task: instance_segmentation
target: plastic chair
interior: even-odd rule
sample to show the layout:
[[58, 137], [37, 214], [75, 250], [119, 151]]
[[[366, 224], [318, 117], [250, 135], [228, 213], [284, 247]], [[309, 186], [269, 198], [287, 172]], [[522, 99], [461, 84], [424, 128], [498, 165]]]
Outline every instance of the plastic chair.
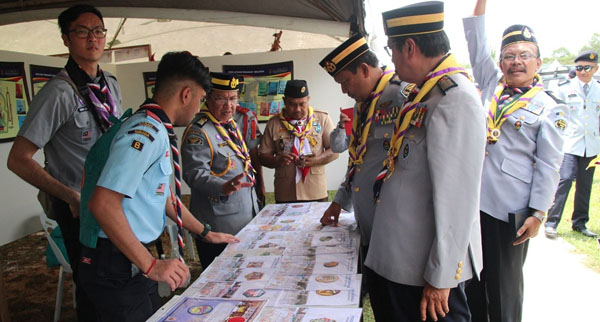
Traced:
[[[54, 322], [58, 321], [60, 317], [62, 303], [64, 280], [64, 276], [66, 272], [72, 274], [72, 270], [70, 265], [65, 258], [63, 254], [56, 243], [50, 235], [53, 229], [57, 228], [57, 222], [47, 217], [45, 213], [41, 213], [40, 216], [40, 221], [42, 225], [45, 235], [52, 250], [60, 265], [58, 283], [58, 287], [56, 297], [55, 309], [54, 318]], [[76, 306], [75, 295], [75, 285], [73, 281], [73, 299], [74, 307]]]

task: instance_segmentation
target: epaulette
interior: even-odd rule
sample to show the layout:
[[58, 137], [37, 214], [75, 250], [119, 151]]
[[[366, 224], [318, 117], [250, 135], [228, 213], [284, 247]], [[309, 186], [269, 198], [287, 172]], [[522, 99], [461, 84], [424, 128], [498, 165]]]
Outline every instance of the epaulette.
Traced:
[[413, 83], [409, 83], [403, 88], [402, 93], [402, 94], [405, 98], [408, 97], [413, 90], [416, 86], [417, 85]]
[[250, 110], [247, 108], [241, 107], [243, 106], [238, 105], [236, 108], [237, 111], [244, 114], [248, 113]]
[[558, 83], [558, 86], [562, 86], [566, 84], [569, 84], [570, 82], [570, 80], [568, 79], [564, 80], [563, 81]]
[[446, 92], [451, 89], [458, 86], [458, 85], [454, 80], [447, 76], [443, 76], [438, 80], [437, 85], [445, 96], [446, 94]]
[[203, 127], [204, 123], [205, 125], [209, 119], [207, 116], [203, 116], [201, 117], [197, 120], [196, 120], [195, 124], [196, 124], [201, 127]]
[[553, 99], [556, 103], [560, 104], [564, 104], [565, 102], [559, 98], [554, 95], [553, 91], [549, 90], [545, 90], [545, 93]]

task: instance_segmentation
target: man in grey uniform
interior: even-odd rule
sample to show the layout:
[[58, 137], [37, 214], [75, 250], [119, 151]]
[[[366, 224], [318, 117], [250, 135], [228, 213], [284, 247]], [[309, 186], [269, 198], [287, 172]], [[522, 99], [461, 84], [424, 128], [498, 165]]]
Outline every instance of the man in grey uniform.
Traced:
[[[480, 212], [484, 265], [480, 281], [472, 281], [467, 288], [470, 309], [475, 321], [520, 321], [522, 316], [523, 282], [522, 268], [527, 254], [528, 239], [536, 235], [544, 218], [544, 214], [550, 207], [557, 187], [562, 156], [562, 130], [566, 125], [566, 106], [559, 104], [543, 90], [543, 84], [537, 72], [541, 64], [535, 35], [529, 26], [514, 25], [507, 28], [503, 35], [499, 63], [493, 62], [485, 31], [485, 1], [478, 0], [473, 15], [463, 20], [474, 76], [482, 91], [481, 99], [488, 114], [488, 141], [482, 179]], [[522, 223], [510, 224], [509, 213], [520, 213], [525, 212], [531, 215]]]
[[[81, 180], [86, 154], [98, 138], [110, 125], [108, 118], [111, 114], [117, 116], [121, 114], [121, 93], [115, 77], [101, 70], [98, 63], [104, 51], [106, 31], [101, 14], [95, 7], [87, 5], [76, 5], [62, 12], [58, 19], [64, 44], [69, 50], [70, 55], [66, 66], [56, 77], [52, 78], [32, 100], [31, 107], [10, 151], [7, 164], [8, 168], [29, 183], [40, 189], [39, 198], [45, 201], [47, 215], [57, 221], [63, 236], [73, 274], [74, 282], [78, 285], [78, 265], [81, 248], [79, 242], [79, 211]], [[92, 305], [82, 288], [77, 285], [76, 292], [77, 312], [79, 321], [94, 321], [96, 316]], [[44, 148], [45, 162], [45, 170], [32, 157], [40, 148]]]
[[[194, 118], [185, 131], [181, 147], [183, 178], [192, 190], [190, 206], [190, 210], [197, 219], [214, 230], [235, 235], [249, 222], [258, 211], [257, 197], [253, 187], [255, 174], [252, 166], [249, 151], [233, 117], [238, 101], [241, 84], [240, 80], [235, 74], [211, 73], [211, 83], [213, 87], [206, 100], [206, 107]], [[202, 238], [195, 238], [198, 255], [204, 269], [225, 249], [226, 245], [206, 243]]]
[[476, 89], [465, 70], [459, 66], [450, 50], [449, 41], [443, 29], [443, 2], [433, 1], [411, 5], [383, 13], [384, 26], [396, 71], [401, 79], [419, 84], [407, 99], [396, 121], [387, 159], [375, 181], [374, 192], [379, 202], [375, 210], [370, 245], [365, 264], [365, 274], [376, 320], [413, 321], [430, 319], [437, 321], [471, 321], [464, 290], [466, 281], [477, 276], [481, 268], [481, 251], [478, 209], [485, 140], [485, 119]]
[[349, 149], [348, 171], [345, 179], [340, 186], [332, 203], [321, 218], [322, 225], [336, 225], [341, 208], [349, 211], [353, 209], [361, 235], [361, 264], [368, 250], [375, 204], [372, 191], [372, 186], [390, 147], [394, 124], [404, 100], [414, 85], [402, 82], [396, 77], [392, 68], [379, 66], [379, 62], [376, 56], [369, 48], [366, 39], [359, 33], [343, 43], [325, 57], [320, 64], [340, 85], [343, 92], [355, 100], [352, 132], [351, 137], [347, 137], [342, 118], [331, 134], [330, 139], [332, 151], [339, 152]]
[[594, 51], [585, 51], [574, 59], [577, 79], [567, 80], [559, 85], [558, 96], [569, 106], [568, 123], [563, 136], [565, 140], [563, 150], [564, 156], [560, 171], [560, 178], [554, 204], [548, 212], [548, 217], [545, 227], [545, 235], [550, 238], [557, 238], [556, 229], [560, 221], [568, 195], [574, 178], [576, 182], [576, 187], [572, 220], [572, 229], [588, 237], [597, 237], [597, 234], [587, 229], [586, 224], [589, 220], [589, 203], [592, 187], [595, 167], [587, 168], [591, 161], [597, 156], [600, 149], [599, 124], [600, 112], [600, 84], [592, 78], [598, 69], [598, 53]]

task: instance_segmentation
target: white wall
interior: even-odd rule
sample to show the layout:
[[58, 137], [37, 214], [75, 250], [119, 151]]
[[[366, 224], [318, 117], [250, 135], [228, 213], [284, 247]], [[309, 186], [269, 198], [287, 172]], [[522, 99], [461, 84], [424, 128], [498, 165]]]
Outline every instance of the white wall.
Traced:
[[[221, 71], [223, 65], [261, 64], [294, 60], [294, 79], [307, 79], [309, 88], [312, 106], [316, 109], [329, 112], [333, 122], [337, 123], [339, 116], [339, 106], [348, 107], [353, 105], [353, 100], [341, 93], [339, 85], [317, 64], [332, 49], [310, 49], [306, 50], [271, 52], [264, 53], [200, 58], [213, 71]], [[7, 159], [12, 143], [0, 143], [0, 246], [41, 229], [38, 217], [41, 209], [36, 198], [37, 190], [7, 169], [6, 165]], [[145, 91], [142, 73], [156, 70], [158, 62], [114, 65], [103, 63], [102, 68], [117, 76], [123, 95], [123, 107], [136, 109], [145, 99]], [[29, 92], [31, 84], [29, 78], [29, 64], [63, 67], [66, 59], [4, 51], [0, 51], [0, 61], [25, 62], [25, 72], [28, 78]], [[338, 159], [327, 166], [328, 190], [335, 190], [342, 179], [346, 169], [347, 153], [343, 153]], [[264, 168], [264, 174], [267, 191], [273, 191], [273, 170]], [[43, 162], [43, 155], [40, 150], [34, 157], [39, 163]], [[189, 193], [189, 188], [184, 183], [183, 194]], [[184, 128], [179, 128], [177, 132], [180, 138]], [[260, 128], [265, 128], [263, 123]]]

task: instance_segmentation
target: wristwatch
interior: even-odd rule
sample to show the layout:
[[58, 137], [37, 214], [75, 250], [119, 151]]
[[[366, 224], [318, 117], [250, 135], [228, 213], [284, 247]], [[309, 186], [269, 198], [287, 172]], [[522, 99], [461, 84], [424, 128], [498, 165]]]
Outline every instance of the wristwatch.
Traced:
[[206, 235], [211, 231], [211, 226], [207, 223], [202, 224], [204, 225], [204, 230], [201, 232], [200, 237], [204, 239], [205, 237], [206, 239]]
[[540, 221], [540, 223], [544, 223], [544, 219], [547, 217], [544, 215], [543, 215], [536, 211], [534, 211], [532, 215], [534, 217]]

